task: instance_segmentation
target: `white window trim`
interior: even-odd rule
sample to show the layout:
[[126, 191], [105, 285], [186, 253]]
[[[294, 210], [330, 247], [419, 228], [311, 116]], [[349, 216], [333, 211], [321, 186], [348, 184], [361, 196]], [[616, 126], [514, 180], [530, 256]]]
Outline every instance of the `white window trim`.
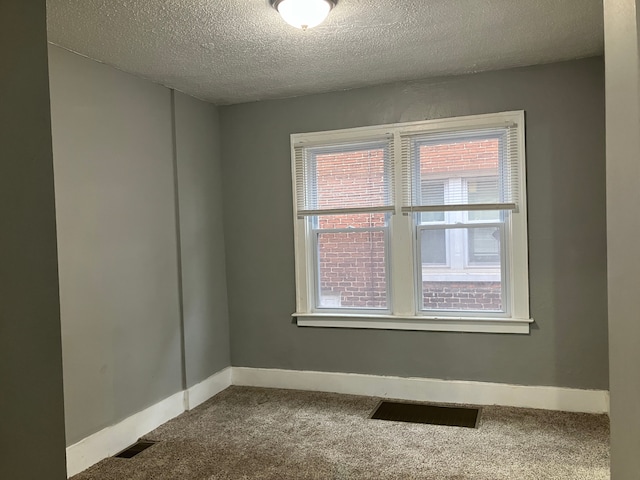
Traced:
[[[396, 209], [390, 220], [391, 238], [389, 256], [391, 288], [389, 302], [393, 313], [357, 310], [352, 313], [348, 309], [332, 312], [314, 312], [314, 282], [310, 275], [313, 270], [312, 263], [315, 257], [308, 247], [309, 222], [293, 213], [294, 230], [296, 300], [296, 311], [292, 316], [297, 318], [297, 326], [384, 329], [528, 334], [532, 320], [529, 313], [529, 299], [525, 143], [524, 110], [499, 113], [356, 128], [340, 130], [297, 134], [291, 134], [291, 155], [295, 158], [294, 145], [301, 142], [328, 143], [357, 140], [392, 134], [397, 145], [400, 145], [400, 134], [409, 132], [440, 131], [482, 127], [495, 122], [513, 122], [519, 125], [518, 133], [520, 145], [518, 163], [519, 173], [519, 209], [511, 213], [510, 230], [511, 246], [506, 253], [509, 257], [507, 263], [509, 270], [506, 274], [510, 287], [508, 316], [503, 315], [474, 317], [461, 316], [460, 312], [442, 313], [418, 312], [417, 305], [415, 248], [405, 248], [413, 243], [414, 235], [411, 216], [402, 213], [399, 199], [403, 198], [401, 181], [396, 180], [395, 187]], [[396, 179], [402, 178], [401, 148], [395, 148], [394, 161]], [[295, 162], [292, 161], [292, 170], [294, 205], [297, 205], [295, 181]]]

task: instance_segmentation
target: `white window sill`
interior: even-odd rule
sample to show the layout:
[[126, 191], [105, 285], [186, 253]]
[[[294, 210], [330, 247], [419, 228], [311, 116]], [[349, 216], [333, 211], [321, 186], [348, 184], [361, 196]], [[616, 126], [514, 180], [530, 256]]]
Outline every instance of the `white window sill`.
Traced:
[[303, 327], [320, 327], [399, 330], [455, 332], [484, 333], [498, 333], [529, 334], [532, 319], [498, 318], [444, 317], [429, 317], [384, 315], [323, 313], [294, 313], [292, 316], [297, 318], [297, 325]]

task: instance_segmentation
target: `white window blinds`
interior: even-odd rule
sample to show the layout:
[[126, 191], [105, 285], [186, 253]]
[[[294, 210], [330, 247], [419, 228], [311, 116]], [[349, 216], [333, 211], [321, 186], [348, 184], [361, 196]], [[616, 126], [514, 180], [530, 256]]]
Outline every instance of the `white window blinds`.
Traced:
[[518, 126], [514, 122], [496, 126], [445, 132], [419, 132], [401, 133], [402, 162], [403, 212], [491, 210], [518, 210], [518, 189], [520, 144]]
[[296, 213], [298, 217], [314, 215], [324, 215], [353, 213], [394, 211], [394, 176], [392, 135], [386, 137], [354, 142], [317, 145], [309, 145], [302, 142], [294, 145], [294, 159], [296, 194]]

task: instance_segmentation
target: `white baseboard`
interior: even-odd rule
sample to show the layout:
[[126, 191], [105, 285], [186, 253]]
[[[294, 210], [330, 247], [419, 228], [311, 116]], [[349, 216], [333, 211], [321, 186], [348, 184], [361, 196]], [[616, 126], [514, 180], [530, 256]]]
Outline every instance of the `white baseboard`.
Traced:
[[391, 377], [360, 374], [233, 367], [233, 385], [306, 390], [330, 392], [417, 401], [485, 405], [495, 405], [590, 413], [609, 413], [609, 392], [601, 390], [587, 390], [542, 386], [528, 386], [466, 381], [456, 381], [420, 378]]
[[67, 472], [70, 477], [88, 468], [101, 460], [117, 453], [135, 442], [141, 437], [185, 411], [196, 407], [231, 385], [292, 389], [330, 392], [417, 401], [487, 405], [496, 405], [591, 413], [609, 413], [609, 392], [600, 390], [585, 390], [555, 387], [514, 385], [479, 382], [380, 376], [359, 374], [236, 367], [228, 367], [187, 390], [179, 392], [152, 406], [94, 434], [67, 448]]
[[67, 459], [67, 475], [70, 477], [88, 468], [101, 460], [117, 453], [135, 442], [141, 437], [164, 423], [184, 412], [184, 396], [182, 391], [142, 411], [137, 413], [114, 425], [95, 433], [66, 449]]
[[232, 369], [228, 367], [187, 390], [179, 392], [142, 411], [135, 414], [114, 425], [97, 432], [66, 448], [67, 464], [67, 476], [70, 477], [88, 468], [96, 463], [121, 451], [135, 442], [140, 438], [156, 428], [186, 411], [194, 408], [231, 385]]
[[207, 379], [191, 387], [185, 392], [186, 402], [185, 409], [190, 410], [200, 405], [217, 394], [229, 387], [232, 383], [232, 367], [228, 367], [213, 375]]

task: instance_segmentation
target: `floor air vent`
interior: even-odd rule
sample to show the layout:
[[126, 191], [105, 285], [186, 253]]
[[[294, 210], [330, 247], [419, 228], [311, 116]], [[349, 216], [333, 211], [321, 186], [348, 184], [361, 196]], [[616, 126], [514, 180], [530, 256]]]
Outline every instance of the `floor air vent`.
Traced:
[[370, 418], [374, 419], [404, 422], [473, 428], [477, 428], [479, 417], [479, 408], [452, 407], [409, 403], [405, 403], [382, 401], [374, 411]]
[[120, 458], [131, 458], [135, 456], [153, 445], [157, 442], [151, 441], [143, 441], [141, 440], [119, 453], [114, 456]]

